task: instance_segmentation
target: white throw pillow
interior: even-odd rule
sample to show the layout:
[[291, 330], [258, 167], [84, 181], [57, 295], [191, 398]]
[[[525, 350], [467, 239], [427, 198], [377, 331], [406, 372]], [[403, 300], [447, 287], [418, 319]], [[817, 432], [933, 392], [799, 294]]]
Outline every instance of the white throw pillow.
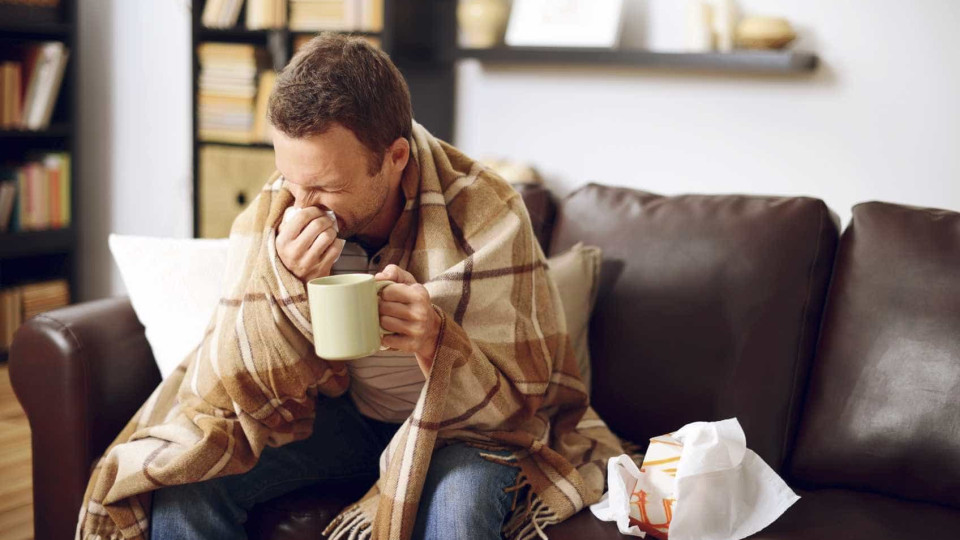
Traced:
[[221, 295], [221, 281], [227, 262], [228, 239], [178, 239], [120, 235], [112, 234], [109, 238], [109, 246], [128, 292], [134, 310], [146, 330], [146, 336], [163, 378], [167, 377], [200, 342]]
[[576, 357], [583, 381], [589, 394], [591, 386], [591, 363], [589, 349], [589, 322], [596, 298], [599, 281], [602, 253], [599, 247], [583, 245], [579, 242], [566, 251], [550, 257], [547, 262], [549, 268], [548, 273], [558, 288], [567, 324], [567, 332]]

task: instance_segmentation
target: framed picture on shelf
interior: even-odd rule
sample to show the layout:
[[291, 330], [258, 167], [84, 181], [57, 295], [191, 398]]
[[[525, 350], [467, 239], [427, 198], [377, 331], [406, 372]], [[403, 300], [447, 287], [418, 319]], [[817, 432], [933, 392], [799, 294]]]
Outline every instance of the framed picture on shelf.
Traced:
[[573, 47], [596, 48], [616, 48], [619, 43], [623, 5], [623, 0], [514, 0], [505, 38], [506, 45], [516, 47]]

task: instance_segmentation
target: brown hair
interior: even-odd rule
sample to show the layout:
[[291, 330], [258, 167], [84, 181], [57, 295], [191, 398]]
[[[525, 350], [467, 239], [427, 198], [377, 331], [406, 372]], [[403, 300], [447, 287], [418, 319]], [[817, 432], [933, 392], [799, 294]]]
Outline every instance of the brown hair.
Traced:
[[399, 137], [411, 138], [412, 124], [412, 108], [408, 87], [400, 72], [385, 53], [362, 38], [330, 33], [325, 33], [313, 38], [302, 46], [279, 75], [268, 105], [268, 117], [273, 126], [289, 137], [298, 138], [324, 133], [336, 122], [349, 129], [373, 153], [370, 157], [371, 174], [378, 170], [388, 147]]

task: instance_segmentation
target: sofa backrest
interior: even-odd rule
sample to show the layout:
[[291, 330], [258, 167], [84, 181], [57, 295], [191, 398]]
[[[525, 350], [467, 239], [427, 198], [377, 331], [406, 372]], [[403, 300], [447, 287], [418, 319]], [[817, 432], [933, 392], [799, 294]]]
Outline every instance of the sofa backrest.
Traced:
[[814, 347], [838, 238], [836, 219], [822, 201], [816, 199], [722, 195], [666, 197], [640, 191], [590, 184], [560, 202], [550, 252], [557, 253], [580, 241], [603, 248], [600, 291], [589, 330], [593, 370], [592, 403], [616, 433], [645, 447], [648, 438], [676, 430], [686, 423], [737, 417], [745, 430], [748, 446], [779, 471], [792, 438], [798, 407]]
[[824, 317], [824, 323], [791, 467], [793, 481], [811, 487], [839, 486], [873, 491], [960, 507], [960, 213], [879, 203], [865, 203], [854, 207], [851, 223], [843, 235]]

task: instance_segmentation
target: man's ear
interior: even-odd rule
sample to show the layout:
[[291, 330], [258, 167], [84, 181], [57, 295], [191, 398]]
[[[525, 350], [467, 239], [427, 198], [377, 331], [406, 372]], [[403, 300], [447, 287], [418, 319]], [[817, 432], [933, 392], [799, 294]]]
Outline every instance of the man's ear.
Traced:
[[387, 153], [390, 162], [396, 169], [400, 170], [404, 169], [409, 159], [410, 149], [410, 143], [405, 137], [399, 137], [390, 146]]

